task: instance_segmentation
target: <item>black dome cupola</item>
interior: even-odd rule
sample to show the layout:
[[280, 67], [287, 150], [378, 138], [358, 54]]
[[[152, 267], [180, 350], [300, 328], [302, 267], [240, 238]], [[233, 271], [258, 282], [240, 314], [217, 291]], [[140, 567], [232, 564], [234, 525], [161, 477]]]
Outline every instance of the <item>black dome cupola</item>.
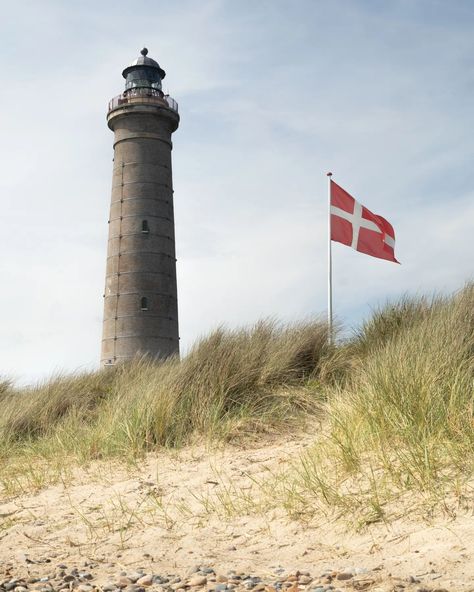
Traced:
[[122, 76], [126, 79], [125, 92], [137, 88], [151, 88], [161, 90], [161, 81], [166, 76], [165, 72], [156, 61], [148, 57], [148, 48], [143, 48], [140, 53], [141, 55], [122, 71]]

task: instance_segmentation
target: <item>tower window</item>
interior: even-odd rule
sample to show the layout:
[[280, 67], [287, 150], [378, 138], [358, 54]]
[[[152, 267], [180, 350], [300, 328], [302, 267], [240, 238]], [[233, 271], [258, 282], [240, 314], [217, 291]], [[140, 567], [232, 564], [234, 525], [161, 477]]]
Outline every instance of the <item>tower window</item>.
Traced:
[[143, 220], [142, 223], [142, 233], [149, 233], [149, 227], [148, 222], [147, 220]]
[[147, 311], [148, 309], [148, 300], [146, 297], [142, 297], [141, 300], [141, 310], [143, 311]]

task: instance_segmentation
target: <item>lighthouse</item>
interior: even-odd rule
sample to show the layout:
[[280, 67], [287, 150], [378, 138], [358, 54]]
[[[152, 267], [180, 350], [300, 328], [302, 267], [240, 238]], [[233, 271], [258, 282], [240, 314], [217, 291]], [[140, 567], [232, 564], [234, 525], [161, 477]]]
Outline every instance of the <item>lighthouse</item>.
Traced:
[[179, 353], [178, 312], [171, 152], [172, 148], [172, 134], [179, 126], [178, 104], [161, 90], [165, 72], [156, 61], [148, 57], [148, 50], [143, 47], [138, 58], [123, 70], [126, 90], [108, 103], [107, 125], [114, 133], [114, 153], [104, 301], [103, 333], [101, 357], [101, 365], [113, 365], [141, 355], [162, 359]]

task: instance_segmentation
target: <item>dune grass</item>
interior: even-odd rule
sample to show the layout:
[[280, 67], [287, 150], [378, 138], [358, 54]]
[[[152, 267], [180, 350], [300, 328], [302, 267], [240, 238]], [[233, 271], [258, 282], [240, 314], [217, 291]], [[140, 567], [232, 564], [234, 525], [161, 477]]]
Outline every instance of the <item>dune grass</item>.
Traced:
[[331, 433], [335, 441], [340, 442], [341, 459], [348, 470], [357, 469], [364, 454], [368, 452], [376, 453], [387, 469], [397, 471], [397, 467], [412, 468], [405, 475], [422, 487], [426, 485], [448, 466], [464, 468], [474, 458], [474, 287], [470, 285], [451, 298], [435, 298], [429, 302], [425, 300], [409, 302], [405, 300], [398, 306], [388, 306], [384, 314], [376, 313], [356, 337], [355, 346], [358, 351], [363, 343], [365, 350], [344, 386], [331, 397], [330, 406]]
[[287, 493], [294, 513], [311, 514], [322, 499], [327, 505], [361, 516], [356, 510], [363, 510], [364, 522], [381, 521], [386, 513], [386, 507], [397, 498], [415, 491], [434, 504], [450, 495], [452, 504], [462, 506], [472, 494], [467, 484], [474, 474], [474, 285], [470, 284], [450, 298], [403, 299], [376, 312], [337, 353], [344, 369], [328, 395], [324, 413], [328, 420], [325, 434], [299, 462]]
[[172, 359], [159, 363], [143, 359], [111, 369], [68, 376], [59, 376], [37, 386], [19, 391], [6, 386], [0, 400], [0, 458], [4, 462], [13, 455], [37, 453], [42, 458], [71, 454], [82, 460], [115, 457], [132, 459], [159, 446], [175, 447], [188, 443], [195, 437], [230, 439], [278, 426], [289, 426], [293, 418], [316, 412], [321, 398], [306, 386], [316, 377], [327, 348], [326, 325], [317, 321], [284, 326], [267, 320], [247, 329], [230, 331], [219, 329], [199, 341], [182, 361]]
[[220, 329], [199, 340], [186, 357], [158, 363], [143, 359], [112, 369], [59, 377], [27, 389], [16, 389], [6, 380], [0, 383], [0, 476], [5, 488], [12, 487], [12, 474], [27, 474], [30, 485], [41, 486], [41, 460], [48, 463], [53, 475], [61, 474], [62, 467], [99, 458], [137, 459], [147, 452], [162, 447], [180, 447], [201, 438], [214, 441], [239, 441], [271, 430], [283, 434], [302, 427], [307, 420], [319, 422], [315, 442], [274, 490], [291, 515], [310, 516], [321, 504], [351, 512], [363, 508], [365, 522], [383, 519], [386, 505], [397, 496], [413, 491], [431, 495], [448, 491], [460, 496], [460, 483], [465, 483], [474, 473], [474, 284], [470, 284], [451, 297], [403, 298], [378, 310], [348, 339], [329, 347], [325, 322], [304, 322], [286, 326], [268, 321], [240, 331]]

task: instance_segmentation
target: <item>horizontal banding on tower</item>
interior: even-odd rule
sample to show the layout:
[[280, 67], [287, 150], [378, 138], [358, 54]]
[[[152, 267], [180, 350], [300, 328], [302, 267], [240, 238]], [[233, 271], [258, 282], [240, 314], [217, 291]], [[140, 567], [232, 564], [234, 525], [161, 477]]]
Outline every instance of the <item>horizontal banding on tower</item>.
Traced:
[[172, 148], [171, 135], [180, 124], [175, 102], [161, 93], [161, 70], [154, 60], [147, 57], [138, 59], [123, 71], [127, 81], [125, 92], [111, 101], [107, 121], [109, 127], [114, 133], [114, 158], [108, 244], [101, 362], [107, 365], [145, 354], [155, 358], [163, 358], [179, 353], [178, 314], [171, 154]]

